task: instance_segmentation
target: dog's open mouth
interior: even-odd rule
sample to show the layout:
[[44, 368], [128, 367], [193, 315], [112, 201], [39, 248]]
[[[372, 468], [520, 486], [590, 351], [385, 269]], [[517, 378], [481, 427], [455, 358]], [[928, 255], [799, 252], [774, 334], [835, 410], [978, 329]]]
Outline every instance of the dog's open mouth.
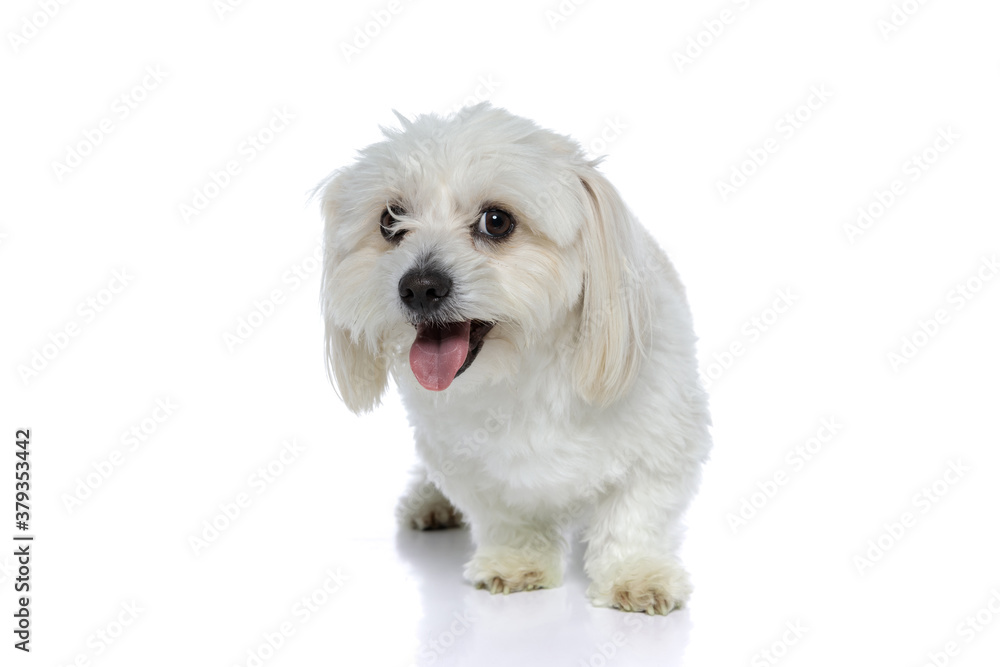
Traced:
[[495, 324], [476, 320], [467, 321], [444, 324], [421, 323], [417, 325], [416, 337], [411, 347], [409, 357], [410, 365], [415, 377], [424, 388], [435, 391], [445, 390], [454, 379], [470, 366], [482, 348], [484, 337]]

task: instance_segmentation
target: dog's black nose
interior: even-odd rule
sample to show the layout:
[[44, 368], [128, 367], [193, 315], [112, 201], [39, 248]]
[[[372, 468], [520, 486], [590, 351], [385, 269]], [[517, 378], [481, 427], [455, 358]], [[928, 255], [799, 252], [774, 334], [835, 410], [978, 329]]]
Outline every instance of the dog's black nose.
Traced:
[[442, 302], [449, 295], [453, 282], [444, 272], [433, 269], [413, 269], [404, 275], [401, 279], [398, 287], [401, 300], [409, 309], [422, 315], [429, 315], [441, 306]]

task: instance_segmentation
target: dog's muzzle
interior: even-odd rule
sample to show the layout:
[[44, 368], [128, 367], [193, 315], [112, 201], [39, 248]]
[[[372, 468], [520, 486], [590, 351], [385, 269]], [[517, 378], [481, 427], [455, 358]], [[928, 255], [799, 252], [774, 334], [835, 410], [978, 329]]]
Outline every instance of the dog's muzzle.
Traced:
[[469, 367], [481, 350], [485, 336], [494, 324], [478, 320], [469, 320], [439, 323], [433, 319], [447, 302], [453, 286], [451, 278], [442, 271], [427, 268], [410, 270], [399, 282], [399, 296], [404, 305], [416, 319], [416, 336], [410, 350], [409, 358], [411, 369], [419, 383], [427, 389], [435, 391], [446, 389], [454, 379]]

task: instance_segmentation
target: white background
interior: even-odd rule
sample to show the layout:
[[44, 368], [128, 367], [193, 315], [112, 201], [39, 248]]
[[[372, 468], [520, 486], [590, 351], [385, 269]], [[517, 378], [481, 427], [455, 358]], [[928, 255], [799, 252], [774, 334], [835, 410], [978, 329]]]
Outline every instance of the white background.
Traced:
[[[1000, 650], [998, 388], [1000, 282], [984, 264], [1000, 252], [996, 206], [1000, 5], [989, 1], [905, 2], [907, 14], [887, 0], [648, 3], [603, 1], [551, 3], [402, 2], [325, 3], [247, 1], [227, 12], [218, 3], [48, 2], [14, 0], [3, 9], [0, 236], [3, 474], [2, 664], [256, 665], [361, 665], [742, 665], [784, 664], [994, 665]], [[322, 225], [308, 190], [396, 121], [392, 113], [446, 112], [483, 97], [578, 140], [605, 160], [603, 169], [668, 252], [689, 289], [705, 372], [711, 374], [715, 449], [688, 523], [685, 557], [697, 587], [689, 608], [656, 620], [588, 606], [578, 546], [562, 589], [493, 597], [462, 582], [461, 567], [471, 550], [466, 532], [399, 533], [392, 512], [413, 456], [408, 427], [394, 391], [375, 414], [355, 418], [340, 405], [324, 374], [315, 253]], [[32, 431], [32, 653], [13, 650], [13, 432]], [[802, 466], [787, 455], [816, 435], [825, 419], [840, 425]], [[301, 451], [265, 486], [255, 477], [292, 439]], [[848, 234], [861, 206], [879, 213], [861, 234]], [[724, 200], [719, 188], [735, 171], [751, 175]], [[240, 169], [222, 189], [209, 185], [230, 160]], [[248, 318], [258, 324], [239, 345], [226, 342]], [[197, 193], [213, 195], [198, 215], [183, 215]], [[221, 513], [245, 493], [250, 503], [228, 522]], [[294, 118], [268, 135], [275, 109]], [[76, 168], [60, 169], [71, 151], [86, 152]], [[321, 601], [307, 616], [297, 604], [310, 595]], [[205, 525], [213, 520], [227, 527], [208, 541]], [[263, 145], [251, 157], [245, 141], [258, 134]], [[122, 434], [148, 430], [133, 449]], [[155, 410], [158, 399], [177, 405], [169, 416]]]

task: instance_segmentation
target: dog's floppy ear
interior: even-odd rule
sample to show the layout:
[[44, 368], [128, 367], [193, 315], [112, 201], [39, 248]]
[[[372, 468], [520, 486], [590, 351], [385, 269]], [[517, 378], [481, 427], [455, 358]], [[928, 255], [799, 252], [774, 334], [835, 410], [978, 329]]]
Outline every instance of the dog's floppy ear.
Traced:
[[628, 390], [635, 378], [650, 340], [650, 291], [641, 271], [643, 252], [638, 226], [614, 186], [590, 163], [579, 174], [587, 200], [581, 238], [585, 265], [582, 317], [577, 341], [574, 376], [580, 394], [594, 405], [607, 405], [617, 400]]
[[343, 226], [348, 224], [338, 209], [338, 192], [344, 187], [342, 175], [335, 173], [316, 188], [314, 195], [320, 195], [324, 225], [324, 254], [321, 302], [325, 328], [325, 352], [328, 376], [338, 395], [353, 413], [368, 412], [378, 405], [387, 385], [388, 372], [387, 359], [381, 352], [378, 343], [363, 338], [336, 321], [334, 302], [342, 286], [337, 284], [335, 269], [343, 256], [341, 246], [350, 244], [350, 232]]
[[349, 409], [356, 414], [370, 411], [378, 405], [387, 384], [388, 369], [385, 357], [374, 354], [363, 341], [353, 339], [347, 330], [334, 324], [326, 317], [326, 358], [328, 375], [338, 395]]

